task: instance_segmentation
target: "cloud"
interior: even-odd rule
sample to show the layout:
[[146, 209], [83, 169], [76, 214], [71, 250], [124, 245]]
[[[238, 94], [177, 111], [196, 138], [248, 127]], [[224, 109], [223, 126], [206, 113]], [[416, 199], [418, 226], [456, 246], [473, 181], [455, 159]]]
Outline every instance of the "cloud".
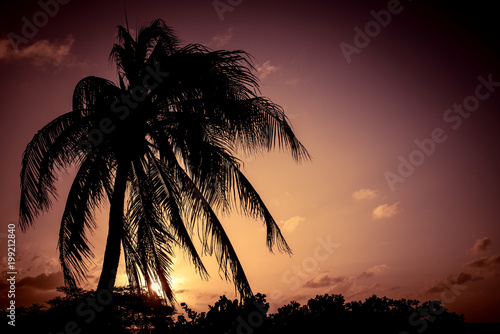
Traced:
[[397, 202], [392, 205], [384, 204], [380, 205], [373, 210], [372, 214], [372, 218], [374, 219], [378, 219], [389, 218], [394, 216], [400, 212], [399, 203], [401, 202]]
[[370, 278], [381, 272], [381, 271], [389, 269], [390, 267], [385, 264], [381, 264], [383, 265], [376, 265], [363, 272], [359, 275], [358, 274], [358, 278]]
[[269, 60], [260, 65], [257, 65], [256, 68], [259, 76], [261, 80], [262, 80], [268, 76], [270, 74], [277, 71], [278, 69], [278, 67], [277, 66], [271, 65], [271, 61]]
[[[43, 303], [50, 299], [62, 295], [62, 293], [56, 291], [56, 288], [64, 285], [63, 275], [61, 271], [45, 274], [41, 274], [37, 276], [27, 276], [16, 282], [16, 291], [15, 295], [16, 301], [16, 306], [28, 306], [37, 303]], [[7, 298], [7, 294], [0, 294], [0, 305], [6, 305], [10, 302]], [[5, 283], [0, 282], [0, 290], [5, 291], [9, 288], [6, 280]]]
[[468, 253], [473, 254], [477, 254], [483, 252], [484, 252], [487, 250], [491, 243], [491, 239], [487, 237], [485, 237], [481, 239], [477, 239], [474, 245], [471, 249], [469, 249]]
[[58, 287], [64, 285], [64, 281], [62, 272], [56, 272], [48, 274], [48, 275], [44, 273], [39, 275], [35, 277], [31, 276], [25, 277], [15, 284], [19, 288], [32, 288], [40, 290], [54, 290]]
[[379, 191], [377, 190], [368, 189], [364, 188], [357, 191], [353, 192], [352, 197], [357, 200], [370, 199], [377, 198], [379, 195]]
[[466, 268], [492, 269], [495, 267], [500, 265], [500, 254], [499, 254], [488, 257], [482, 257], [482, 258], [471, 261], [464, 264], [463, 267]]
[[68, 36], [64, 41], [60, 42], [45, 40], [40, 40], [30, 45], [20, 49], [16, 52], [13, 48], [9, 40], [0, 40], [0, 61], [26, 61], [38, 67], [54, 66], [59, 67], [67, 67], [77, 65], [74, 58], [71, 53], [71, 49], [75, 41], [72, 36]]
[[380, 287], [380, 283], [376, 282], [370, 285], [363, 285], [358, 284], [358, 281], [356, 277], [346, 277], [341, 283], [337, 284], [331, 289], [328, 292], [330, 293], [341, 294], [345, 296], [346, 300], [352, 300], [356, 296], [365, 295], [369, 295], [374, 294], [376, 289]]
[[345, 277], [342, 281], [334, 285], [330, 291], [332, 293], [336, 293], [343, 294], [345, 297], [348, 293], [348, 292], [356, 289], [356, 277]]
[[[329, 273], [325, 272], [307, 280], [307, 281], [303, 283], [301, 287], [304, 288], [322, 289], [323, 293], [326, 289], [326, 293], [339, 294], [346, 296], [346, 299], [351, 299], [355, 296], [366, 294], [373, 294], [376, 289], [380, 288], [380, 283], [376, 282], [370, 285], [358, 284], [359, 281], [357, 277], [349, 276], [336, 276]], [[376, 272], [388, 268], [385, 264], [371, 268]]]
[[285, 221], [281, 221], [280, 223], [282, 227], [283, 230], [289, 232], [293, 232], [298, 225], [300, 223], [306, 220], [305, 219], [305, 218], [299, 216], [295, 216]]
[[29, 264], [24, 272], [27, 276], [29, 274], [38, 273], [37, 274], [42, 272], [46, 273], [55, 272], [59, 270], [60, 266], [58, 258], [52, 256], [40, 255], [36, 255], [31, 258]]
[[231, 26], [226, 32], [222, 34], [217, 34], [214, 36], [212, 38], [207, 44], [207, 46], [214, 49], [218, 49], [224, 46], [232, 39], [233, 35], [233, 29]]
[[480, 270], [475, 272], [481, 274], [481, 275], [466, 273], [468, 272], [461, 272], [457, 274], [452, 274], [446, 277], [437, 280], [428, 286], [422, 289], [420, 293], [429, 294], [446, 293], [450, 291], [455, 294], [456, 291], [463, 290], [467, 287], [469, 283], [494, 277], [498, 277], [498, 273], [495, 273], [495, 269], [500, 265], [500, 254], [489, 257], [484, 257], [468, 262], [463, 265], [464, 268], [473, 269], [478, 269]]
[[321, 288], [328, 287], [344, 282], [347, 278], [343, 276], [332, 276], [328, 273], [324, 273], [320, 275], [309, 279], [302, 285], [302, 287], [307, 288]]
[[449, 277], [442, 278], [438, 280], [429, 286], [425, 287], [422, 292], [428, 294], [437, 293], [441, 293], [441, 292], [450, 290], [453, 286], [466, 284], [466, 283], [482, 279], [484, 278], [479, 276], [475, 277], [469, 274], [464, 272], [460, 272], [459, 274], [454, 274], [447, 276]]

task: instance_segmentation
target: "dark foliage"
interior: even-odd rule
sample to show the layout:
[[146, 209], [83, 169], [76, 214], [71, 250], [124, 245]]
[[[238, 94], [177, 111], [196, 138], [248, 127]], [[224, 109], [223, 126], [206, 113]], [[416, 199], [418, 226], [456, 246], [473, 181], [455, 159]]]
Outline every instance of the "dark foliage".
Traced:
[[422, 304], [418, 301], [405, 299], [395, 300], [374, 295], [362, 301], [345, 302], [344, 296], [337, 294], [318, 295], [303, 305], [295, 301], [281, 307], [273, 314], [268, 314], [269, 305], [266, 301], [266, 295], [258, 293], [254, 296], [240, 301], [221, 296], [207, 312], [196, 313], [184, 303], [180, 304], [184, 312], [177, 312], [162, 299], [149, 296], [146, 292], [140, 295], [128, 288], [117, 288], [113, 294], [113, 306], [104, 323], [96, 324], [94, 316], [100, 312], [100, 306], [108, 300], [103, 296], [96, 296], [95, 292], [79, 289], [59, 288], [66, 295], [48, 301], [46, 305], [35, 304], [29, 307], [22, 307], [17, 309], [16, 329], [23, 333], [176, 333], [221, 333], [253, 333], [257, 334], [278, 333], [317, 333], [326, 331], [330, 333], [396, 333], [474, 333], [465, 322], [463, 316], [449, 311], [438, 301], [427, 301]]

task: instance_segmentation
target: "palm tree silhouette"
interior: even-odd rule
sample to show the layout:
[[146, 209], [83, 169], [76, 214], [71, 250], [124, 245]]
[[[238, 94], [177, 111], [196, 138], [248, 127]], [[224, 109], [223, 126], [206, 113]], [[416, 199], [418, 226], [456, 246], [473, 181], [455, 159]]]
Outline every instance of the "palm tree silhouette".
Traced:
[[249, 55], [243, 51], [212, 51], [197, 43], [181, 47], [172, 29], [160, 19], [140, 29], [134, 40], [130, 35], [128, 27], [118, 26], [118, 43], [113, 46], [110, 57], [117, 65], [119, 84], [97, 77], [86, 77], [77, 84], [73, 96], [73, 110], [56, 118], [40, 130], [29, 143], [23, 155], [21, 177], [20, 227], [24, 231], [32, 225], [41, 212], [49, 210], [56, 195], [55, 179], [58, 171], [74, 165], [77, 172], [68, 195], [61, 223], [58, 246], [65, 284], [72, 288], [85, 279], [89, 261], [94, 257], [87, 235], [96, 229], [94, 211], [105, 201], [109, 201], [109, 220], [108, 233], [98, 291], [114, 286], [122, 247], [130, 285], [138, 289], [158, 281], [168, 301], [174, 298], [170, 285], [173, 246], [177, 245], [186, 251], [197, 272], [204, 278], [209, 278], [192, 238], [197, 230], [203, 252], [215, 256], [226, 279], [232, 279], [241, 297], [251, 296], [252, 292], [238, 257], [217, 215], [236, 206], [244, 213], [263, 220], [267, 230], [267, 245], [271, 253], [275, 245], [281, 252], [292, 253], [276, 223], [257, 192], [242, 172], [237, 153], [251, 153], [279, 148], [289, 150], [297, 162], [310, 159], [308, 152], [295, 136], [282, 108], [260, 95], [259, 87]]

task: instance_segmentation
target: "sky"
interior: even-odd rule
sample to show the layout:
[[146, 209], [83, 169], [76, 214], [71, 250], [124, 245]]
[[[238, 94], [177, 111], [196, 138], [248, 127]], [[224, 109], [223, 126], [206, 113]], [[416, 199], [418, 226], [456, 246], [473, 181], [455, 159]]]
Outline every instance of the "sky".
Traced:
[[[72, 91], [79, 80], [87, 76], [98, 76], [117, 82], [116, 70], [108, 58], [119, 26], [125, 24], [125, 6], [131, 30], [135, 30], [159, 17], [176, 31], [183, 44], [200, 43], [213, 49], [244, 50], [252, 55], [263, 94], [284, 108], [297, 135], [313, 157], [311, 162], [296, 164], [286, 152], [271, 152], [244, 159], [244, 170], [274, 216], [293, 251], [293, 256], [267, 252], [263, 223], [232, 214], [222, 220], [243, 265], [254, 292], [266, 293], [272, 311], [294, 299], [302, 304], [319, 293], [341, 294], [348, 300], [363, 300], [373, 294], [397, 299], [440, 300], [451, 311], [464, 315], [467, 322], [500, 321], [500, 233], [499, 186], [500, 54], [497, 36], [499, 25], [493, 6], [485, 1], [447, 4], [442, 1], [249, 1], [243, 0], [131, 1], [59, 0], [57, 8], [43, 1], [0, 1], [0, 158], [1, 163], [0, 222], [1, 262], [2, 276], [7, 270], [7, 226], [18, 221], [22, 153], [35, 133], [56, 116], [71, 110]], [[62, 172], [58, 177], [59, 201], [24, 234], [16, 226], [16, 305], [39, 303], [58, 295], [55, 289], [63, 284], [56, 246], [61, 215], [74, 171]], [[233, 285], [220, 278], [214, 258], [204, 258], [211, 276], [209, 282], [200, 279], [181, 251], [176, 258], [173, 285], [178, 302], [186, 302], [193, 310], [204, 311], [222, 295], [237, 299]], [[106, 206], [97, 215], [99, 227], [92, 240], [96, 257], [82, 288], [95, 289], [99, 275], [107, 229]], [[7, 283], [2, 278], [0, 303], [5, 308]], [[128, 283], [122, 266], [118, 273], [118, 285]]]

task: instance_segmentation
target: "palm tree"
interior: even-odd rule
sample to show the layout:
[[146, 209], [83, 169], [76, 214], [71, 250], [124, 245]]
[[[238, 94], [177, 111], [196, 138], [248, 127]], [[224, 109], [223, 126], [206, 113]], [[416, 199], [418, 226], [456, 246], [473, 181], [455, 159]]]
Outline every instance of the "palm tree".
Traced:
[[56, 195], [56, 174], [69, 166], [75, 166], [76, 175], [69, 192], [61, 222], [58, 246], [65, 284], [73, 288], [85, 278], [89, 262], [94, 256], [87, 237], [96, 227], [94, 212], [106, 200], [109, 204], [109, 218], [108, 233], [98, 291], [114, 286], [122, 247], [130, 285], [138, 289], [156, 282], [160, 283], [166, 299], [174, 299], [169, 283], [174, 245], [186, 251], [197, 272], [204, 278], [209, 278], [192, 238], [197, 230], [203, 253], [214, 255], [225, 278], [232, 279], [241, 297], [251, 296], [252, 292], [240, 262], [218, 216], [236, 207], [249, 216], [263, 220], [267, 230], [266, 244], [271, 252], [275, 246], [282, 252], [292, 253], [276, 223], [257, 192], [241, 171], [241, 162], [235, 155], [271, 150], [276, 147], [289, 150], [296, 161], [311, 159], [308, 153], [295, 136], [282, 108], [260, 95], [259, 87], [249, 55], [242, 51], [212, 51], [197, 43], [181, 47], [172, 29], [159, 19], [141, 29], [134, 39], [123, 25], [118, 27], [118, 43], [113, 46], [110, 58], [116, 62], [119, 84], [97, 77], [86, 77], [77, 84], [73, 96], [73, 110], [56, 118], [41, 129], [28, 144], [23, 156], [21, 178], [20, 227], [24, 231], [32, 225], [41, 212], [49, 210]]

